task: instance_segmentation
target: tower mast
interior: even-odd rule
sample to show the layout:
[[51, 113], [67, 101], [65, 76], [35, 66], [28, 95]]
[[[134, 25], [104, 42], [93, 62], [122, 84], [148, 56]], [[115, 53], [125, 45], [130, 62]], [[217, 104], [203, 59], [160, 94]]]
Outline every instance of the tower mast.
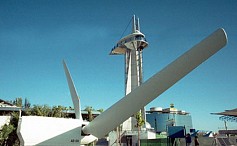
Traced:
[[[125, 95], [129, 94], [130, 92], [142, 84], [143, 80], [142, 61], [142, 55], [143, 49], [147, 47], [148, 43], [145, 38], [145, 35], [140, 32], [140, 28], [139, 19], [135, 17], [135, 14], [133, 17], [132, 30], [131, 34], [128, 35], [119, 40], [112, 50], [111, 49], [110, 55], [124, 55], [125, 57]], [[134, 128], [136, 124], [136, 119], [133, 117], [130, 118], [124, 122], [122, 127], [122, 131], [130, 130], [134, 130]], [[141, 111], [144, 119], [145, 120], [146, 120], [144, 107]]]

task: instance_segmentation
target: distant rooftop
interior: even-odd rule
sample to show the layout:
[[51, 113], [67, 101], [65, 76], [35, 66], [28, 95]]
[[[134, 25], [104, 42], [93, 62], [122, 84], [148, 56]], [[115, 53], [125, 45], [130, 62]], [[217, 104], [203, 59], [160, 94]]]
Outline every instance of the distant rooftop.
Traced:
[[148, 113], [155, 113], [153, 112], [160, 113], [169, 113], [174, 114], [185, 115], [189, 114], [189, 113], [183, 110], [179, 110], [174, 107], [174, 104], [170, 104], [170, 107], [168, 108], [163, 109], [162, 107], [152, 107], [151, 106], [150, 111], [145, 111]]
[[1, 99], [0, 100], [0, 115], [4, 115], [8, 113], [21, 110], [21, 107], [18, 107], [8, 102]]
[[0, 99], [0, 107], [16, 107], [16, 106], [4, 100]]

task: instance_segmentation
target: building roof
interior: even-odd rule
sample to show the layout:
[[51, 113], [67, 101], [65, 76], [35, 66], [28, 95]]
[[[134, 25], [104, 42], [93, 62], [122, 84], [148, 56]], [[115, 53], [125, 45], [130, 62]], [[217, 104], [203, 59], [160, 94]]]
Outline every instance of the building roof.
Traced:
[[0, 112], [10, 112], [17, 111], [21, 110], [21, 107], [18, 107], [8, 102], [1, 99], [0, 100]]
[[225, 110], [224, 112], [214, 113], [210, 113], [216, 115], [220, 115], [222, 116], [218, 118], [223, 121], [237, 122], [237, 108], [234, 109], [230, 110]]
[[4, 100], [0, 99], [0, 106], [6, 106], [4, 107], [9, 106], [14, 106], [14, 105]]
[[230, 110], [225, 110], [224, 112], [214, 113], [210, 113], [212, 114], [219, 115], [228, 116], [232, 116], [237, 117], [237, 108]]
[[181, 110], [176, 109], [174, 106], [174, 104], [171, 104], [169, 108], [166, 108], [164, 109], [160, 107], [154, 107], [150, 108], [150, 111], [145, 111], [148, 113], [161, 113], [166, 114], [164, 113], [173, 114], [185, 115], [190, 114], [188, 112]]
[[[98, 115], [102, 113], [101, 112], [92, 110], [92, 114], [94, 115]], [[74, 114], [76, 112], [73, 110], [67, 110], [66, 113]], [[88, 112], [84, 110], [81, 110], [81, 113], [84, 114], [88, 114]]]

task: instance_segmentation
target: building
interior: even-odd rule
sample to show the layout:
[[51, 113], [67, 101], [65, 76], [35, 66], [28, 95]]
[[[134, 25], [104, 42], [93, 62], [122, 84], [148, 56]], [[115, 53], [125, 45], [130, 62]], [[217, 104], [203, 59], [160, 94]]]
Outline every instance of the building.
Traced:
[[22, 109], [8, 102], [1, 99], [0, 100], [0, 129], [2, 129], [2, 126], [6, 125], [4, 124], [9, 124], [11, 117], [11, 113], [14, 112], [18, 112]]
[[[84, 110], [81, 110], [82, 119], [85, 121], [90, 121], [89, 118], [90, 114], [89, 116], [88, 111]], [[76, 118], [75, 115], [75, 111], [73, 110], [69, 110], [64, 113], [66, 113], [68, 118], [72, 118], [75, 119]], [[97, 116], [101, 114], [101, 112], [100, 111], [92, 110], [91, 113], [91, 115], [93, 119], [97, 117]]]
[[184, 126], [186, 130], [186, 133], [190, 133], [190, 129], [193, 129], [192, 123], [192, 119], [190, 114], [184, 111], [176, 109], [174, 106], [174, 104], [171, 104], [169, 108], [166, 108], [164, 109], [160, 107], [154, 107], [150, 108], [150, 111], [147, 111], [146, 118], [147, 118], [147, 122], [150, 123], [151, 127], [153, 127], [157, 133], [166, 132], [167, 132], [169, 126]]
[[21, 109], [21, 108], [14, 105], [8, 102], [1, 99], [0, 100], [0, 115], [9, 115], [11, 113], [15, 111], [15, 112], [19, 112]]

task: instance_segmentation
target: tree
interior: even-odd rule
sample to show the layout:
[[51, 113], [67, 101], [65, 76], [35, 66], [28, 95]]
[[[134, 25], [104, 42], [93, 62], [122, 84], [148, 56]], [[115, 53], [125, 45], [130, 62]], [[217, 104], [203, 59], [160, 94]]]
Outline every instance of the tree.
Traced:
[[140, 146], [140, 132], [141, 128], [144, 124], [145, 122], [142, 116], [142, 114], [140, 110], [136, 115], [135, 117], [137, 121], [137, 125], [136, 125], [138, 129], [138, 146]]
[[30, 115], [43, 116], [49, 117], [51, 113], [51, 108], [47, 105], [39, 106], [41, 105], [34, 105], [33, 107], [29, 112]]
[[16, 133], [19, 117], [19, 113], [17, 112], [13, 112], [11, 116], [12, 116], [10, 122], [11, 123], [5, 124], [2, 128], [2, 129], [0, 133], [0, 144], [3, 146], [13, 146], [20, 145], [19, 142], [19, 138], [18, 140], [17, 133]]
[[66, 117], [66, 113], [63, 111], [66, 111], [67, 108], [63, 106], [57, 105], [59, 106], [53, 106], [51, 113], [51, 116], [54, 117]]
[[13, 125], [14, 129], [13, 130], [9, 135], [8, 139], [7, 140], [7, 145], [10, 146], [16, 146], [20, 145], [20, 142], [17, 135], [17, 129], [19, 118], [19, 112], [13, 112], [12, 115], [12, 117], [9, 125]]
[[16, 101], [12, 101], [14, 102], [12, 103], [18, 107], [22, 107], [22, 99], [23, 98], [19, 97], [14, 100]]
[[12, 124], [6, 124], [2, 127], [0, 135], [0, 143], [2, 146], [6, 145], [6, 143], [10, 133], [12, 133], [15, 128]]
[[92, 110], [93, 112], [93, 110], [91, 106], [87, 106], [84, 110], [88, 112], [88, 120], [89, 122], [93, 120]]
[[101, 109], [96, 110], [101, 113], [105, 110], [101, 108]]
[[26, 98], [25, 97], [24, 108], [26, 109], [30, 108], [31, 105], [28, 99]]

